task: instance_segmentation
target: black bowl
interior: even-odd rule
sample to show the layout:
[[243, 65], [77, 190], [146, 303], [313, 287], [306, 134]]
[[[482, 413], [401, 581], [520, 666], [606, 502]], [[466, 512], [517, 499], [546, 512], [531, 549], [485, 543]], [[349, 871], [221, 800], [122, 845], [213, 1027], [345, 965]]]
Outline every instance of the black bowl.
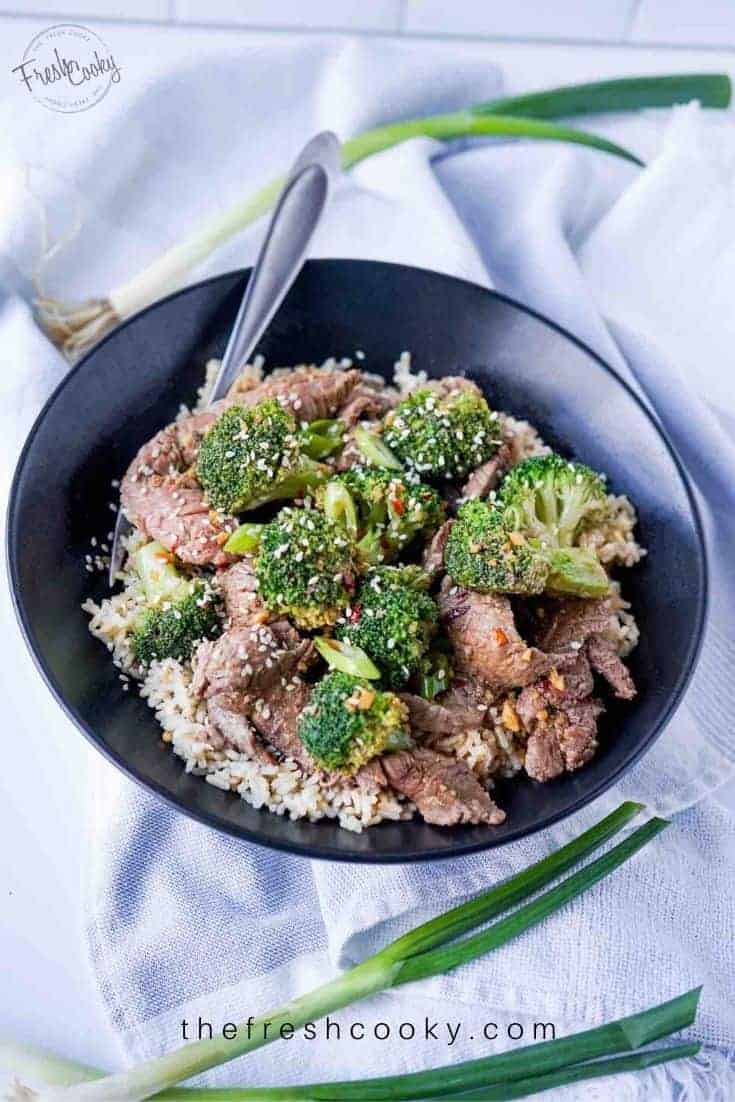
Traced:
[[81, 601], [106, 593], [104, 581], [83, 570], [90, 538], [113, 527], [111, 480], [119, 478], [139, 446], [174, 416], [181, 401], [192, 402], [207, 358], [221, 355], [242, 294], [246, 273], [233, 273], [201, 283], [159, 302], [115, 330], [69, 373], [40, 414], [19, 460], [9, 505], [8, 554], [17, 613], [33, 658], [62, 707], [102, 752], [144, 786], [192, 816], [233, 835], [302, 855], [358, 861], [397, 862], [454, 856], [499, 845], [542, 828], [580, 808], [609, 787], [653, 742], [677, 706], [697, 658], [706, 604], [706, 569], [700, 523], [686, 478], [669, 442], [631, 390], [590, 350], [555, 325], [514, 302], [467, 282], [413, 268], [360, 261], [321, 261], [308, 263], [259, 348], [269, 365], [317, 362], [365, 350], [367, 366], [388, 376], [401, 350], [412, 350], [415, 366], [435, 376], [464, 371], [483, 385], [491, 404], [533, 421], [550, 444], [608, 473], [613, 489], [630, 494], [640, 513], [640, 538], [650, 555], [624, 577], [642, 631], [630, 664], [641, 693], [633, 704], [610, 703], [602, 724], [599, 755], [583, 770], [544, 785], [520, 778], [498, 788], [498, 801], [509, 813], [503, 826], [437, 829], [420, 822], [386, 823], [356, 836], [329, 822], [294, 822], [260, 810], [185, 773], [179, 758], [162, 750], [156, 719], [136, 693], [124, 693], [107, 651], [89, 633]]

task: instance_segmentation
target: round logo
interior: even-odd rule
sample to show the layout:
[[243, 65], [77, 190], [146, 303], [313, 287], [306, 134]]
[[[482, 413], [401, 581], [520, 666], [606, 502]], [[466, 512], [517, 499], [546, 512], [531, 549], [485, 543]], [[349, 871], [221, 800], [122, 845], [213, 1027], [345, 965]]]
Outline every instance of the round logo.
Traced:
[[89, 109], [101, 100], [121, 77], [120, 69], [106, 44], [96, 33], [80, 25], [60, 24], [47, 28], [34, 37], [24, 52], [21, 63], [12, 69], [27, 90], [39, 103], [51, 110], [63, 113], [75, 113]]

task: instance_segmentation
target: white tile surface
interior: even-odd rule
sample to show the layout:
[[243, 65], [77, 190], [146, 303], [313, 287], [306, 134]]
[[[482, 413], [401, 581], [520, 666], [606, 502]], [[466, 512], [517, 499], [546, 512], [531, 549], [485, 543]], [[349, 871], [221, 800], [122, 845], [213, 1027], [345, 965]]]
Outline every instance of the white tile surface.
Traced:
[[170, 17], [171, 0], [0, 0], [0, 13], [48, 16], [58, 20], [60, 16], [73, 22], [75, 17], [95, 17], [107, 19], [119, 19], [164, 21]]
[[630, 37], [632, 41], [692, 45], [735, 46], [735, 0], [642, 0], [635, 14]]
[[493, 36], [619, 41], [624, 37], [634, 0], [507, 0], [455, 0], [451, 3], [441, 0], [405, 0], [403, 28], [408, 31], [429, 33], [478, 34]]
[[175, 17], [181, 20], [200, 23], [229, 23], [255, 26], [328, 28], [393, 31], [398, 30], [401, 0], [276, 0], [183, 0], [173, 0]]

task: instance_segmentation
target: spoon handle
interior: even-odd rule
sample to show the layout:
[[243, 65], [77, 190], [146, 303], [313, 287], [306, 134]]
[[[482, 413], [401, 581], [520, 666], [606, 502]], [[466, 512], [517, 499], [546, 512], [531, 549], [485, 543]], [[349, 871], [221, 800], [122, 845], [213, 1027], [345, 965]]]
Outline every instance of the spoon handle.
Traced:
[[[291, 169], [277, 203], [262, 246], [246, 288], [209, 401], [210, 405], [224, 396], [248, 360], [302, 267], [310, 241], [326, 206], [332, 186], [340, 168], [340, 142], [332, 131], [324, 131], [315, 136], [303, 149]], [[113, 588], [124, 558], [123, 538], [132, 527], [119, 509], [115, 527], [108, 578], [109, 584]]]
[[292, 167], [276, 206], [262, 246], [246, 288], [210, 398], [210, 403], [223, 397], [253, 352], [303, 265], [309, 245], [327, 203], [332, 184], [340, 168], [340, 143], [332, 132], [326, 131], [319, 134], [307, 144]]

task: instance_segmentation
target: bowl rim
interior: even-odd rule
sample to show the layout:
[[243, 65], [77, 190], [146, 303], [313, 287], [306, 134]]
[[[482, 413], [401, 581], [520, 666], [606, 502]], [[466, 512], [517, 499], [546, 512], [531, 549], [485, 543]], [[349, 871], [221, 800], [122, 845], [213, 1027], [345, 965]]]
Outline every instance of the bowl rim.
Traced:
[[510, 296], [465, 279], [434, 270], [398, 263], [360, 259], [320, 258], [307, 261], [305, 267], [316, 268], [326, 265], [381, 268], [391, 272], [416, 272], [464, 286], [502, 302], [542, 323], [584, 352], [633, 400], [662, 442], [681, 480], [691, 513], [699, 554], [697, 563], [701, 577], [701, 597], [685, 661], [664, 710], [633, 752], [588, 792], [575, 798], [567, 808], [558, 810], [531, 827], [511, 829], [501, 838], [494, 838], [490, 831], [486, 840], [424, 850], [419, 853], [344, 852], [339, 847], [266, 838], [257, 831], [226, 821], [218, 814], [191, 807], [145, 775], [105, 743], [73, 705], [69, 704], [45, 659], [20, 596], [20, 582], [17, 558], [17, 517], [23, 471], [36, 436], [55, 401], [92, 355], [98, 354], [105, 344], [137, 319], [184, 294], [212, 284], [248, 277], [253, 268], [234, 269], [179, 288], [123, 320], [69, 368], [41, 407], [21, 448], [12, 479], [6, 512], [5, 554], [13, 608], [26, 646], [36, 668], [56, 702], [81, 733], [108, 760], [134, 782], [172, 808], [209, 827], [237, 839], [291, 855], [311, 859], [373, 865], [407, 864], [457, 858], [508, 845], [542, 831], [573, 815], [608, 791], [655, 743], [679, 707], [692, 678], [701, 653], [710, 600], [710, 569], [700, 509], [688, 474], [667, 431], [632, 386], [617, 373], [597, 352], [559, 323]]

